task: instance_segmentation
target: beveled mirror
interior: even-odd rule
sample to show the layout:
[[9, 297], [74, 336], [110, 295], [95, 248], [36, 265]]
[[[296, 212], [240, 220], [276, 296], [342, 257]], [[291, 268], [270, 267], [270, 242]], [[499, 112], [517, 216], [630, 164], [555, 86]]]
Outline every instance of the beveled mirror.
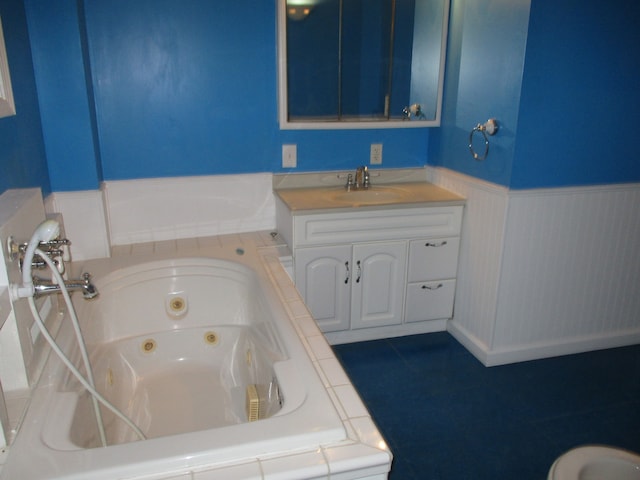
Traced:
[[279, 117], [281, 129], [410, 128], [436, 126], [440, 124], [446, 45], [450, 0], [278, 0], [279, 97]]

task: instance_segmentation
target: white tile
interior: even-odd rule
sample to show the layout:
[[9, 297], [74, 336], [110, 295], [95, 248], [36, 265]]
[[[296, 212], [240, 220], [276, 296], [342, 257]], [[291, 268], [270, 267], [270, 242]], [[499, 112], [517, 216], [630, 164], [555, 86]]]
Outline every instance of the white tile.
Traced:
[[360, 398], [354, 387], [351, 384], [347, 385], [342, 385], [333, 388], [348, 417], [351, 418], [365, 416], [369, 416], [369, 413]]
[[193, 480], [193, 476], [190, 472], [186, 472], [188, 473], [174, 475], [158, 477], [157, 480]]
[[331, 386], [346, 385], [350, 384], [350, 381], [342, 366], [335, 357], [330, 358], [320, 359], [318, 362], [325, 373], [328, 380]]
[[305, 316], [309, 314], [309, 312], [305, 304], [301, 301], [297, 295], [293, 301], [288, 302], [289, 307], [295, 317]]
[[353, 444], [324, 448], [323, 450], [329, 466], [331, 480], [352, 480], [364, 478], [375, 475], [382, 475], [389, 471], [391, 466], [392, 456], [388, 451], [382, 450], [359, 444]]
[[360, 441], [365, 444], [381, 449], [389, 449], [388, 445], [380, 433], [372, 419], [367, 416], [365, 417], [352, 418], [349, 423], [352, 425]]
[[[348, 418], [345, 411], [343, 407], [337, 396], [336, 392], [331, 388], [327, 388], [327, 392], [339, 415], [341, 419], [345, 422]], [[349, 438], [356, 439], [358, 438], [355, 431], [351, 425], [347, 421], [344, 426], [352, 431], [347, 433], [349, 433]]]
[[114, 256], [126, 256], [131, 255], [132, 250], [132, 246], [128, 244], [126, 245], [121, 245], [113, 246], [111, 249], [111, 255]]
[[253, 462], [236, 465], [227, 466], [213, 469], [193, 472], [193, 480], [263, 480], [261, 469], [259, 463], [256, 461], [251, 461]]
[[[274, 277], [278, 283], [280, 290], [285, 301], [295, 301], [299, 299], [299, 295], [295, 286], [291, 283], [289, 277], [285, 272], [274, 273]], [[298, 311], [297, 307], [292, 308], [292, 312]]]
[[[313, 362], [317, 362], [317, 359], [311, 347], [308, 342], [308, 339], [305, 337], [301, 337], [300, 334], [299, 335], [299, 337], [302, 344], [307, 354], [312, 361]], [[321, 370], [318, 364], [317, 368]], [[299, 329], [297, 332], [299, 333]], [[296, 329], [298, 328], [297, 326]]]
[[197, 238], [198, 248], [202, 248], [221, 247], [221, 243], [218, 236], [208, 236], [204, 237], [201, 237]]
[[222, 246], [241, 246], [242, 242], [238, 234], [234, 233], [230, 234], [219, 235], [218, 238]]
[[322, 383], [325, 388], [330, 388], [330, 384], [323, 370], [317, 360], [314, 359], [312, 363], [321, 380]]
[[264, 475], [264, 480], [285, 480], [314, 479], [328, 479], [329, 471], [324, 457], [321, 451], [317, 451], [290, 455], [265, 460], [261, 460], [261, 463]]
[[309, 337], [316, 336], [320, 336], [321, 334], [316, 322], [310, 315], [304, 315], [296, 319], [296, 323], [299, 325], [300, 329], [304, 336]]
[[186, 252], [196, 250], [198, 247], [198, 243], [196, 238], [183, 238], [176, 240], [177, 246], [177, 252]]
[[315, 356], [318, 360], [323, 359], [331, 358], [334, 356], [333, 352], [323, 336], [319, 335], [318, 336], [308, 337], [307, 340]]
[[175, 240], [168, 240], [164, 241], [154, 242], [154, 253], [161, 254], [169, 254], [177, 252], [177, 246]]
[[136, 243], [131, 245], [131, 255], [139, 255], [150, 254], [154, 253], [154, 249], [155, 247], [154, 242], [148, 242], [144, 243]]

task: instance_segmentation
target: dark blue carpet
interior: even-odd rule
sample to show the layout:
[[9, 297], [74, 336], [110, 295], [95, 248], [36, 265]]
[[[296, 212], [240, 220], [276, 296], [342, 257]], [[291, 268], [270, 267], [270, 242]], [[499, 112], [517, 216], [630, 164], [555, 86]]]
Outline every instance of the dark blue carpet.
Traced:
[[640, 346], [627, 347], [487, 368], [478, 361], [447, 333], [435, 333], [334, 346], [335, 351], [394, 454], [390, 480], [484, 480], [544, 480], [553, 461], [566, 450], [582, 444], [608, 444], [640, 452]]

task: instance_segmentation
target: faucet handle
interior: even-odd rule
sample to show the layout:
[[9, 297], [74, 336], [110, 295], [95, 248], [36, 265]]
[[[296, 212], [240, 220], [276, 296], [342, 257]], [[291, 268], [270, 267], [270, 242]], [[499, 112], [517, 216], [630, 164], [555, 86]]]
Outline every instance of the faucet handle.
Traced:
[[353, 175], [354, 174], [349, 173], [347, 176], [347, 182], [345, 186], [346, 191], [350, 191], [354, 184]]

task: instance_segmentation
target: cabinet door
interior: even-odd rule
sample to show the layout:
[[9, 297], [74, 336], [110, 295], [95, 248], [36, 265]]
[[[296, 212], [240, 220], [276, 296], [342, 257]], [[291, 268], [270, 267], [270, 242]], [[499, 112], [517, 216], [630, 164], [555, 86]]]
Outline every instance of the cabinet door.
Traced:
[[321, 331], [325, 332], [349, 329], [349, 325], [351, 294], [350, 295], [352, 270], [351, 263], [351, 244], [338, 246], [303, 248], [296, 249], [295, 258], [295, 284]]
[[353, 245], [353, 262], [351, 328], [355, 329], [400, 324], [402, 320], [403, 307], [406, 278], [406, 242], [392, 242], [388, 243]]

